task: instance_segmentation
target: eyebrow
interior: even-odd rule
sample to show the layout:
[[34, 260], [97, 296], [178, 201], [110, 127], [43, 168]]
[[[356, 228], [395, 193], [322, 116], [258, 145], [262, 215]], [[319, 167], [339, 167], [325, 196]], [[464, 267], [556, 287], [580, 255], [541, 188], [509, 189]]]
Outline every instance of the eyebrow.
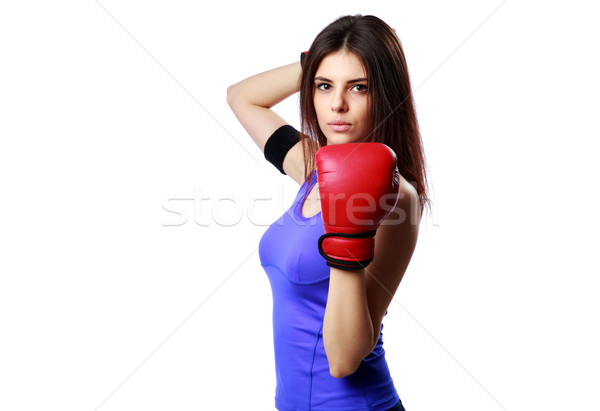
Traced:
[[[358, 78], [356, 79], [350, 80], [346, 82], [346, 84], [350, 84], [360, 82], [365, 82], [369, 80], [366, 78]], [[323, 81], [333, 83], [333, 81], [329, 79], [319, 76], [320, 77], [315, 77], [314, 81]]]

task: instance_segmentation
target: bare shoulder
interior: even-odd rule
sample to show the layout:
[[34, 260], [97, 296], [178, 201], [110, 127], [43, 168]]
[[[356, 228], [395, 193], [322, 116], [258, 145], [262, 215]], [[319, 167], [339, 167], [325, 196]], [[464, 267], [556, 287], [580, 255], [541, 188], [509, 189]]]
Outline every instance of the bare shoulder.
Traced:
[[416, 246], [421, 218], [421, 210], [418, 193], [415, 187], [402, 177], [400, 179], [400, 192], [397, 204], [380, 226], [376, 235], [376, 247], [381, 259], [387, 260], [388, 264], [397, 265], [402, 272], [408, 265]]
[[400, 175], [400, 186], [398, 202], [395, 207], [390, 213], [386, 219], [382, 222], [381, 226], [400, 228], [399, 226], [407, 227], [410, 226], [418, 226], [421, 220], [422, 211], [419, 200], [419, 195], [415, 187]]

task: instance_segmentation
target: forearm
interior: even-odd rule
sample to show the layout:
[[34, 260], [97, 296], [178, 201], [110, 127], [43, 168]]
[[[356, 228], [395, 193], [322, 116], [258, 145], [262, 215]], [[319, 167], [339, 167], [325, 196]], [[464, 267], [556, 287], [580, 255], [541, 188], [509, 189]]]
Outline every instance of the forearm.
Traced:
[[227, 98], [230, 105], [237, 104], [248, 104], [266, 108], [270, 108], [300, 90], [301, 72], [301, 67], [299, 61], [261, 73], [255, 75], [239, 82], [229, 87], [227, 91]]
[[373, 326], [367, 303], [364, 269], [350, 271], [346, 271], [331, 267], [328, 298], [325, 312], [323, 328], [323, 341], [332, 376], [339, 378], [354, 372], [364, 357], [368, 355], [373, 349]]

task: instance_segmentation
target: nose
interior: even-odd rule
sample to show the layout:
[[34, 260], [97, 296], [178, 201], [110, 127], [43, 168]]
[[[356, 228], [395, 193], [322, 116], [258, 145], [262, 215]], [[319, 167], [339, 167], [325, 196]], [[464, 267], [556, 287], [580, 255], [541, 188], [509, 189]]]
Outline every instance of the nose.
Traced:
[[332, 94], [331, 101], [331, 110], [335, 112], [344, 112], [348, 111], [348, 108], [345, 97], [342, 90], [337, 90]]

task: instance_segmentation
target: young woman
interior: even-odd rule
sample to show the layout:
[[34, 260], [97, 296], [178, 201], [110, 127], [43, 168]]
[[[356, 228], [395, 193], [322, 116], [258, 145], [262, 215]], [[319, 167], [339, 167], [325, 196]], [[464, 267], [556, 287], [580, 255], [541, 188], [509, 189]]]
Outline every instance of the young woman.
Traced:
[[[416, 245], [422, 210], [428, 205], [425, 158], [412, 98], [410, 82], [402, 47], [393, 29], [375, 16], [343, 16], [325, 28], [316, 38], [301, 62], [291, 64], [256, 75], [229, 87], [227, 95], [229, 105], [243, 126], [270, 162], [301, 186], [289, 210], [267, 229], [260, 242], [258, 254], [272, 286], [275, 360], [277, 379], [275, 405], [279, 411], [404, 410], [387, 366], [382, 337], [383, 319], [409, 263]], [[296, 130], [269, 108], [300, 90], [301, 132]], [[360, 193], [378, 201], [387, 195], [393, 202], [363, 202], [358, 209], [374, 219], [364, 227], [347, 215], [353, 203], [347, 199]]]

